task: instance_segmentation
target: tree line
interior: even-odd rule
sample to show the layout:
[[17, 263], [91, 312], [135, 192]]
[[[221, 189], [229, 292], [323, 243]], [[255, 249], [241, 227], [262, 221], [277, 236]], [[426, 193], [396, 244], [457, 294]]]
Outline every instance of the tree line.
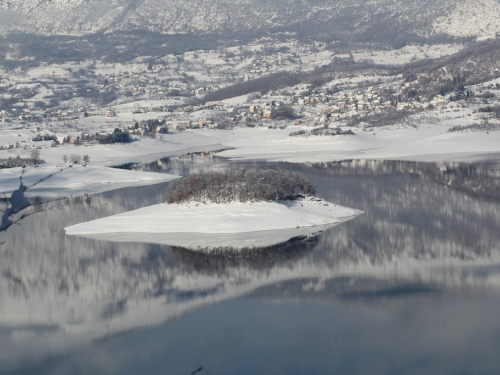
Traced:
[[307, 195], [312, 195], [316, 194], [316, 188], [302, 173], [280, 169], [276, 170], [269, 169], [251, 168], [253, 169], [231, 170], [224, 172], [210, 172], [191, 175], [171, 183], [166, 191], [166, 197], [167, 203], [179, 203], [191, 201], [202, 202], [225, 203], [237, 202], [260, 201], [292, 200]]
[[[77, 146], [85, 143], [89, 143], [94, 142], [100, 144], [126, 143], [127, 143], [133, 140], [128, 131], [123, 131], [119, 128], [115, 128], [114, 132], [110, 134], [101, 134], [97, 133], [88, 135], [76, 136], [73, 140], [71, 135], [63, 138], [62, 144], [68, 144], [72, 143]], [[57, 138], [54, 142], [55, 144], [59, 144]]]

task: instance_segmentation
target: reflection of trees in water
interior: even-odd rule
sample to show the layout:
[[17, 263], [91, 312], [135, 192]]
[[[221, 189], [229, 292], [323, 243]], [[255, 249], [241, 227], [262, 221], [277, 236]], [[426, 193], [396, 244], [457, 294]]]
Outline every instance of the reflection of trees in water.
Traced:
[[120, 166], [116, 168], [131, 170], [145, 171], [161, 173], [167, 173], [185, 176], [195, 173], [202, 173], [219, 169], [224, 170], [230, 167], [227, 159], [215, 156], [216, 151], [211, 151], [209, 152], [197, 152], [164, 158], [151, 163], [131, 163]]
[[302, 236], [293, 238], [286, 242], [272, 246], [263, 248], [245, 248], [241, 249], [225, 248], [224, 247], [213, 249], [207, 252], [199, 251], [194, 251], [180, 247], [172, 247], [172, 251], [174, 258], [183, 264], [189, 266], [195, 271], [213, 274], [219, 274], [225, 272], [229, 269], [236, 269], [243, 268], [251, 270], [272, 270], [276, 265], [281, 265], [298, 260], [313, 251], [318, 243], [318, 236]]

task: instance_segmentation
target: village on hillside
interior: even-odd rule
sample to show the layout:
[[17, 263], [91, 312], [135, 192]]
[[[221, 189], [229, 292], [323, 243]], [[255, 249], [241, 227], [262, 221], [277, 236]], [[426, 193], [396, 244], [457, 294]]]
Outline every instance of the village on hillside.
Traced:
[[[195, 51], [153, 59], [142, 57], [128, 64], [89, 61], [85, 63], [42, 64], [36, 68], [1, 73], [0, 89], [0, 126], [3, 135], [0, 139], [1, 158], [22, 154], [34, 148], [55, 147], [66, 144], [75, 146], [124, 142], [145, 137], [153, 138], [189, 129], [226, 130], [236, 127], [284, 129], [290, 126], [299, 126], [307, 130], [295, 131], [291, 135], [328, 135], [351, 134], [384, 125], [412, 126], [411, 115], [419, 114], [438, 122], [445, 118], [460, 118], [465, 120], [465, 126], [478, 126], [485, 122], [497, 124], [497, 111], [483, 109], [497, 106], [499, 84], [495, 82], [462, 88], [463, 97], [454, 97], [454, 91], [446, 95], [418, 96], [411, 80], [403, 74], [393, 74], [394, 69], [414, 61], [441, 57], [459, 51], [460, 45], [409, 45], [398, 50], [354, 49], [337, 48], [318, 42], [306, 44], [293, 40], [284, 43], [265, 39], [249, 45], [206, 51]], [[312, 82], [300, 82], [264, 92], [268, 87], [266, 82], [260, 93], [258, 85], [269, 77], [288, 77], [294, 74], [313, 75]], [[314, 74], [330, 64], [337, 64], [340, 68], [325, 79], [324, 75], [315, 80]], [[310, 132], [306, 128], [335, 130]], [[217, 97], [223, 90], [228, 91], [221, 100]], [[230, 90], [235, 86], [234, 97]]]

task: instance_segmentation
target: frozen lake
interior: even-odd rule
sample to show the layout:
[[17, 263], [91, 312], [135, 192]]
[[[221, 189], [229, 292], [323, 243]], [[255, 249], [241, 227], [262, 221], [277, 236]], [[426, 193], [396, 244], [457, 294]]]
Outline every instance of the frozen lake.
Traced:
[[500, 162], [473, 164], [352, 161], [323, 164], [232, 163], [208, 154], [193, 154], [125, 168], [183, 175], [211, 170], [256, 166], [293, 169], [306, 174], [317, 187], [319, 197], [366, 213], [314, 236], [304, 236], [267, 248], [245, 252], [202, 254], [184, 248], [151, 243], [113, 242], [64, 235], [64, 227], [162, 202], [166, 183], [122, 189], [54, 203], [52, 209], [28, 218], [3, 235], [0, 256], [0, 374], [133, 374], [142, 373], [189, 374], [201, 366], [211, 374], [325, 374], [338, 373], [361, 374], [498, 373], [500, 366], [498, 352], [500, 334]]

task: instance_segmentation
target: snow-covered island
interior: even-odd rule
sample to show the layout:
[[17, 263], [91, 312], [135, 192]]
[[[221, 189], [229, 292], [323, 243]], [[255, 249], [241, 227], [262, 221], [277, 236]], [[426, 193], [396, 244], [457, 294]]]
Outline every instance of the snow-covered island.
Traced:
[[323, 200], [314, 196], [315, 188], [304, 175], [292, 171], [252, 169], [222, 173], [213, 172], [195, 175], [173, 182], [167, 190], [167, 203], [155, 205], [75, 225], [65, 228], [67, 234], [118, 241], [159, 243], [190, 248], [195, 250], [221, 247], [250, 248], [270, 246], [300, 235], [309, 235], [353, 218], [363, 212], [358, 210], [337, 205]]

